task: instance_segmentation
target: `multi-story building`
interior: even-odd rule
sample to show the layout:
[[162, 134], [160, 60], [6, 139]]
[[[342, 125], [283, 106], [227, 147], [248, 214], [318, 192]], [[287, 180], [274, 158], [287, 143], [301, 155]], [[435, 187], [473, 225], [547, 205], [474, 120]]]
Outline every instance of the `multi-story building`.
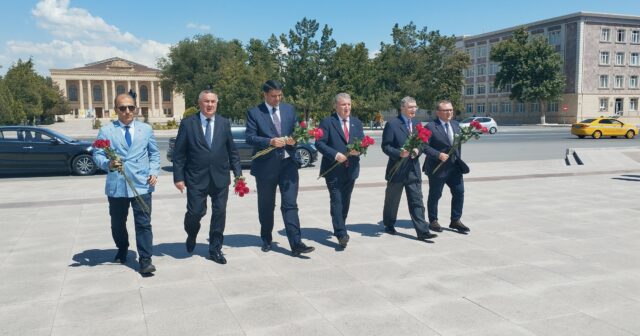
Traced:
[[532, 36], [543, 35], [560, 55], [563, 61], [563, 72], [566, 78], [566, 85], [564, 93], [558, 102], [522, 103], [509, 99], [509, 90], [500, 92], [492, 86], [500, 65], [490, 61], [489, 56], [492, 45], [509, 38], [519, 26], [472, 36], [465, 36], [458, 39], [457, 44], [459, 48], [463, 48], [471, 57], [471, 66], [465, 71], [464, 104], [462, 108], [463, 116], [479, 115], [490, 115], [502, 123], [539, 123], [542, 108], [548, 123], [572, 123], [586, 118], [604, 115], [616, 115], [638, 121], [640, 89], [640, 16], [621, 15], [580, 12], [559, 17], [523, 24]]
[[94, 118], [106, 120], [115, 119], [116, 115], [113, 104], [115, 95], [133, 90], [137, 94], [136, 101], [139, 115], [151, 122], [164, 122], [174, 119], [178, 121], [182, 118], [185, 108], [185, 101], [183, 95], [174, 91], [163, 89], [161, 85], [160, 70], [152, 68], [116, 57], [101, 61], [88, 64], [83, 67], [68, 69], [50, 69], [52, 81], [57, 83], [69, 102], [72, 115], [78, 118]]

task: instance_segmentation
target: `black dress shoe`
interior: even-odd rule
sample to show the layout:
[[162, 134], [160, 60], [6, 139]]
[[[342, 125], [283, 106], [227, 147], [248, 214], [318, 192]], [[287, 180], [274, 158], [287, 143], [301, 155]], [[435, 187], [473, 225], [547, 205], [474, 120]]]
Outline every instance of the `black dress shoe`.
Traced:
[[187, 252], [190, 253], [191, 253], [194, 251], [196, 243], [196, 237], [194, 236], [195, 237], [188, 236], [185, 243]]
[[310, 246], [305, 245], [304, 243], [301, 243], [295, 247], [292, 251], [292, 255], [296, 257], [298, 257], [303, 253], [309, 253], [315, 250], [315, 248]]
[[456, 221], [452, 221], [449, 226], [452, 230], [453, 229], [457, 230], [461, 232], [468, 232], [471, 230], [466, 226], [459, 220], [454, 220]]
[[429, 223], [429, 229], [433, 231], [440, 232], [442, 232], [443, 229], [442, 228], [437, 220], [434, 220]]
[[384, 229], [385, 232], [392, 235], [395, 235], [397, 232], [393, 226], [385, 226]]
[[269, 252], [272, 248], [272, 247], [271, 243], [265, 242], [264, 241], [261, 248], [262, 252]]
[[156, 270], [155, 266], [151, 263], [151, 259], [141, 259], [140, 262], [140, 271], [138, 271], [142, 274], [149, 274], [155, 272]]
[[118, 262], [122, 264], [125, 264], [127, 260], [127, 258], [128, 250], [119, 250], [115, 256], [114, 258], [114, 262]]
[[337, 239], [339, 244], [342, 248], [346, 248], [348, 243], [350, 239], [350, 236], [347, 234]]
[[436, 234], [428, 233], [424, 234], [419, 234], [417, 235], [417, 239], [423, 241], [429, 239], [435, 238], [439, 235]]
[[210, 252], [210, 259], [219, 264], [226, 264], [227, 262], [227, 261], [221, 252], [222, 251], [212, 251], [214, 252]]

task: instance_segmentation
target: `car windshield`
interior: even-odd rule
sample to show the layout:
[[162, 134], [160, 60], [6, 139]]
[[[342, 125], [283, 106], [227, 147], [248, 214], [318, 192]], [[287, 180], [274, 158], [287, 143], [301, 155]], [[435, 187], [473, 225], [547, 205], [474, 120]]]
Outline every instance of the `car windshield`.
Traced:
[[475, 119], [476, 118], [471, 117], [470, 118], [466, 118], [461, 121], [461, 123], [469, 123]]
[[584, 120], [583, 120], [579, 123], [590, 123], [594, 121], [596, 119], [586, 119]]
[[58, 138], [66, 142], [78, 142], [78, 140], [53, 130], [47, 129], [47, 132], [51, 134], [53, 137]]

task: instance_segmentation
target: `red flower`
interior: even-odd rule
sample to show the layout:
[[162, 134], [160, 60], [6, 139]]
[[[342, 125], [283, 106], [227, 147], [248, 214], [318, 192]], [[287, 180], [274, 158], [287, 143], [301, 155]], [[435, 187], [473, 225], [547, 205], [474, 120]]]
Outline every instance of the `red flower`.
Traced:
[[323, 130], [320, 128], [316, 128], [309, 130], [309, 135], [312, 136], [313, 136], [316, 141], [322, 137], [323, 135]]
[[244, 197], [244, 195], [249, 193], [249, 189], [246, 184], [245, 179], [243, 176], [239, 176], [235, 178], [234, 183], [234, 192], [240, 196], [240, 197]]
[[361, 145], [364, 148], [366, 148], [371, 145], [375, 144], [375, 140], [367, 135], [366, 134], [362, 140]]
[[307, 126], [305, 122], [304, 121], [300, 121], [299, 126], [302, 128], [307, 128]]
[[488, 131], [489, 130], [485, 127], [481, 127], [481, 132], [483, 133], [487, 133]]
[[100, 149], [109, 148], [110, 146], [110, 140], [106, 139], [98, 139], [93, 142], [93, 147]]
[[470, 126], [471, 126], [478, 130], [481, 130], [483, 127], [479, 121], [475, 120], [474, 120], [470, 122]]

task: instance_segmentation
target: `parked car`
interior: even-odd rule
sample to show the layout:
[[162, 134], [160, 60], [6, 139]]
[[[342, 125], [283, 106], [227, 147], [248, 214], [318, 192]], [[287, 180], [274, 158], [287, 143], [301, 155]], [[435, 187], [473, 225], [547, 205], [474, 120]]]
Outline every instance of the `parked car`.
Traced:
[[571, 130], [571, 134], [578, 136], [579, 138], [583, 138], [586, 136], [590, 136], [595, 139], [599, 139], [603, 136], [610, 136], [614, 138], [618, 136], [624, 136], [629, 139], [634, 138], [638, 133], [638, 128], [634, 125], [630, 124], [626, 124], [614, 118], [599, 117], [601, 118], [593, 118], [582, 120], [581, 122], [572, 124]]
[[49, 129], [29, 126], [0, 126], [0, 172], [12, 174], [21, 173], [34, 173], [65, 172], [77, 175], [92, 175], [96, 173], [97, 167], [92, 158], [93, 147], [91, 142], [80, 141]]
[[[251, 159], [253, 148], [253, 146], [247, 144], [245, 140], [245, 126], [233, 126], [231, 128], [233, 139], [240, 156], [241, 164], [246, 167], [251, 165]], [[296, 147], [297, 160], [299, 161], [302, 168], [307, 167], [317, 160], [318, 152], [314, 144], [299, 143]], [[172, 162], [172, 156], [175, 145], [176, 137], [169, 138], [169, 147], [167, 151], [167, 159]]]
[[460, 127], [467, 127], [473, 120], [477, 120], [484, 127], [486, 127], [490, 134], [495, 134], [498, 130], [498, 126], [496, 122], [493, 118], [489, 117], [470, 117], [464, 119], [459, 123]]

